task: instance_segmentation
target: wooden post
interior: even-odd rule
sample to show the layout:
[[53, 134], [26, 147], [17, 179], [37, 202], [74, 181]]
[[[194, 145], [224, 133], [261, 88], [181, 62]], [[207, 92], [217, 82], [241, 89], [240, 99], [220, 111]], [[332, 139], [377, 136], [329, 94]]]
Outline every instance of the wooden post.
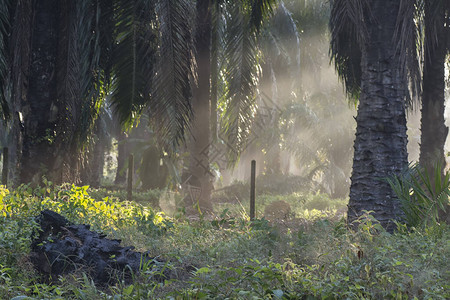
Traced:
[[130, 201], [132, 200], [132, 190], [133, 176], [134, 158], [132, 154], [129, 155], [128, 164], [128, 168], [127, 193], [127, 200]]
[[250, 220], [254, 220], [255, 218], [255, 184], [256, 166], [256, 162], [257, 161], [253, 160], [251, 162], [251, 173], [250, 192]]
[[7, 186], [8, 176], [8, 166], [9, 156], [8, 149], [9, 148], [5, 147], [3, 149], [3, 161], [2, 178], [2, 185]]

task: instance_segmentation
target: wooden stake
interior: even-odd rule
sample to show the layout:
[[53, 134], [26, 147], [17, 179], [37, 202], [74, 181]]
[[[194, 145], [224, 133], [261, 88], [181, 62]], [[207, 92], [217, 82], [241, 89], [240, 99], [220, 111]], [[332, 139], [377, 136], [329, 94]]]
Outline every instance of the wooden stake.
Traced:
[[257, 161], [253, 160], [251, 162], [251, 173], [250, 192], [250, 220], [254, 220], [255, 218], [255, 184], [256, 166], [256, 162]]
[[130, 201], [132, 200], [132, 192], [133, 176], [134, 158], [132, 154], [129, 155], [128, 164], [128, 172], [127, 191], [127, 200]]

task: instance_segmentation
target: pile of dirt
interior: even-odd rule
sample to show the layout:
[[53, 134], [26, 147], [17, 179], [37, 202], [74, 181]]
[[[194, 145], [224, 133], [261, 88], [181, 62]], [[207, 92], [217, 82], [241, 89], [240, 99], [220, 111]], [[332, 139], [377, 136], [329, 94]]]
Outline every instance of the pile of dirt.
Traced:
[[276, 201], [270, 203], [270, 204], [266, 206], [264, 212], [264, 216], [267, 220], [271, 221], [284, 220], [288, 219], [291, 213], [291, 209], [290, 204], [285, 201], [281, 200]]

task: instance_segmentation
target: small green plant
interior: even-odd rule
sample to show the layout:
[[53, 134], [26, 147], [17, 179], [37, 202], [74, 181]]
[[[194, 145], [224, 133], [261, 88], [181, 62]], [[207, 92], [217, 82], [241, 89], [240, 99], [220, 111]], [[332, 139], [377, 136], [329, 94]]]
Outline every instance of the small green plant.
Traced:
[[394, 176], [386, 179], [392, 188], [401, 202], [405, 220], [408, 225], [412, 227], [416, 227], [436, 224], [439, 220], [439, 211], [441, 210], [445, 212], [449, 205], [450, 189], [450, 175], [447, 171], [443, 176], [441, 167], [439, 163], [435, 167], [434, 177], [430, 177], [429, 173], [416, 164], [411, 166], [399, 176]]

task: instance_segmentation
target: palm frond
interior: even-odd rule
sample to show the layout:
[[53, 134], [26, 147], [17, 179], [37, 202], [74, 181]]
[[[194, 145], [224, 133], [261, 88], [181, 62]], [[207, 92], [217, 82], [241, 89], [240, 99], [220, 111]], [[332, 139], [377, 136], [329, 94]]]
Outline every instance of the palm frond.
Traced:
[[98, 28], [100, 17], [100, 10], [98, 4], [90, 0], [79, 1], [67, 3], [61, 10], [61, 20], [58, 61], [59, 65], [57, 86], [59, 115], [58, 125], [61, 131], [66, 133], [63, 137], [68, 146], [82, 146], [87, 139], [93, 128], [95, 120], [98, 116], [101, 100], [99, 78], [101, 73], [99, 64], [101, 48], [99, 44], [100, 32]]
[[127, 127], [131, 127], [135, 119], [139, 116], [143, 109], [150, 99], [150, 93], [155, 61], [157, 42], [157, 38], [155, 30], [155, 18], [153, 1], [147, 0], [138, 0], [130, 1], [122, 0], [117, 2], [116, 10], [117, 38], [117, 43], [113, 54], [115, 78], [113, 82], [114, 86], [114, 91], [112, 99], [112, 104], [119, 117], [121, 123]]
[[6, 83], [10, 80], [7, 80], [8, 74], [9, 65], [8, 50], [8, 44], [10, 24], [10, 5], [9, 1], [2, 1], [0, 5], [0, 113], [4, 121], [10, 118], [10, 108], [7, 100], [6, 91]]
[[30, 1], [17, 1], [12, 8], [13, 10], [11, 15], [13, 15], [12, 20], [9, 52], [11, 59], [10, 73], [11, 79], [11, 101], [14, 111], [20, 112], [21, 102], [25, 96], [28, 86], [29, 62], [31, 55], [31, 24], [33, 3]]
[[263, 43], [262, 47], [264, 62], [273, 68], [274, 77], [273, 81], [276, 81], [277, 89], [284, 95], [280, 95], [283, 99], [288, 99], [292, 92], [297, 92], [298, 88], [298, 81], [300, 77], [300, 40], [296, 25], [289, 10], [285, 6], [282, 1], [269, 21], [260, 39], [260, 43]]
[[220, 71], [221, 69], [220, 62], [223, 61], [223, 49], [221, 46], [224, 42], [226, 23], [224, 16], [224, 1], [216, 0], [212, 8], [212, 22], [211, 45], [211, 113], [210, 117], [212, 137], [213, 141], [217, 141], [218, 127], [218, 120], [217, 116], [218, 112], [219, 88]]
[[96, 0], [96, 16], [95, 29], [98, 44], [101, 50], [100, 52], [99, 63], [100, 69], [103, 70], [103, 84], [109, 87], [111, 79], [111, 74], [114, 62], [113, 57], [114, 48], [116, 40], [116, 36], [115, 23], [116, 19], [115, 12], [115, 2], [108, 0]]
[[194, 73], [194, 69], [195, 65], [193, 51], [194, 47], [193, 32], [195, 16], [195, 6], [191, 0], [158, 0], [156, 8], [158, 17], [160, 38], [158, 63], [157, 72], [153, 82], [154, 86], [154, 90], [149, 108], [151, 118], [155, 120], [155, 126], [159, 135], [173, 147], [183, 140], [185, 130], [188, 126], [192, 117], [191, 96], [191, 80], [195, 80]]
[[[82, 102], [81, 111], [81, 118], [79, 127], [77, 132], [82, 143], [94, 129], [95, 123], [100, 113], [100, 109], [104, 101], [107, 85], [107, 80], [102, 71], [101, 58], [104, 53], [110, 53], [109, 47], [101, 43], [101, 38], [109, 33], [101, 30], [101, 20], [105, 15], [102, 9], [109, 10], [104, 6], [102, 7], [98, 1], [86, 1], [77, 3], [80, 16], [80, 21], [77, 23], [80, 28], [80, 35], [77, 43], [82, 47], [80, 50], [80, 68], [81, 96], [86, 100]], [[86, 25], [81, 24], [86, 23]]]
[[419, 3], [413, 3], [418, 1], [405, 0], [401, 0], [397, 20], [395, 33], [393, 37], [393, 41], [396, 45], [402, 73], [405, 74], [405, 82], [409, 82], [409, 90], [404, 91], [407, 96], [407, 105], [412, 108], [413, 98], [417, 104], [421, 89], [421, 70], [420, 66], [421, 52], [421, 42], [422, 38], [420, 24], [421, 15], [424, 10], [418, 9]]
[[239, 4], [231, 4], [227, 30], [226, 39], [225, 58], [226, 56], [225, 75], [228, 86], [227, 89], [225, 109], [221, 119], [222, 129], [230, 144], [234, 144], [238, 153], [245, 146], [246, 138], [249, 134], [249, 129], [253, 118], [255, 114], [255, 86], [256, 88], [259, 69], [259, 63], [258, 50], [256, 36], [247, 25], [249, 21], [249, 17]]
[[352, 99], [356, 101], [359, 97], [361, 80], [361, 70], [360, 66], [361, 60], [361, 51], [359, 45], [366, 35], [367, 31], [363, 19], [363, 13], [367, 0], [334, 0], [330, 2], [332, 3], [331, 14], [329, 25], [331, 33], [331, 37], [330, 54], [331, 58], [334, 62], [335, 68], [339, 76], [343, 81], [346, 93]]
[[251, 29], [254, 30], [259, 31], [262, 25], [264, 20], [266, 20], [270, 17], [273, 12], [274, 8], [278, 2], [278, 0], [250, 0], [251, 11], [249, 24]]

